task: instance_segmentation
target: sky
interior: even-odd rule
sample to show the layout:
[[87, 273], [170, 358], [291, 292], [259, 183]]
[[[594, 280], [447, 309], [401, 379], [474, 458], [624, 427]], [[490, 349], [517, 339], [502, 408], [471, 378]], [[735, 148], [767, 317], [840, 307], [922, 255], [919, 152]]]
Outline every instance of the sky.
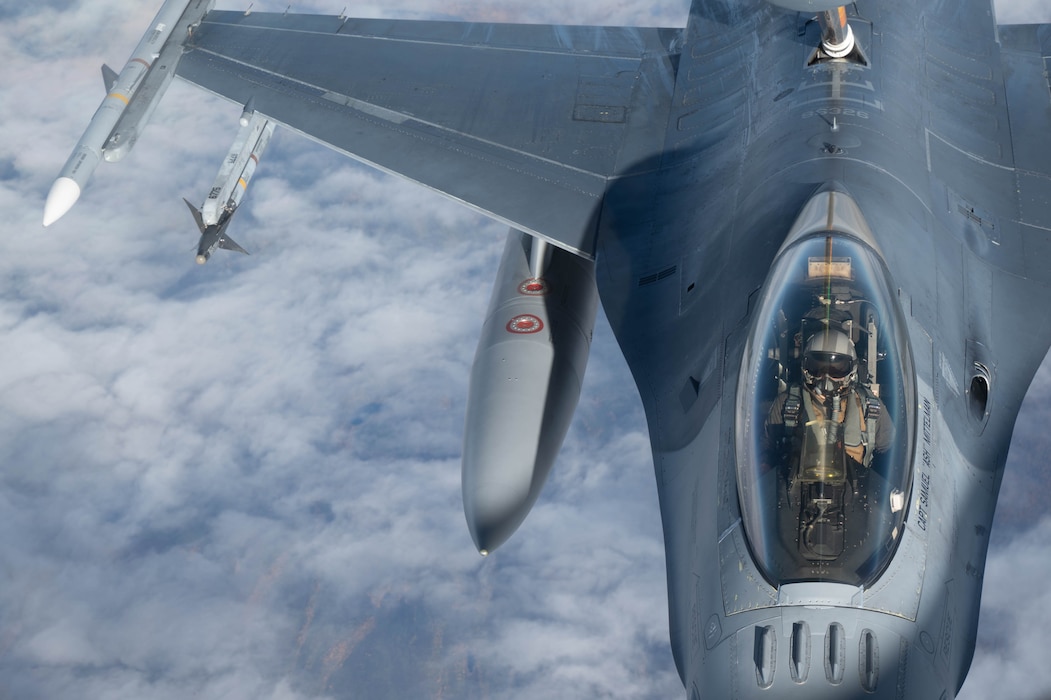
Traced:
[[[599, 314], [588, 372], [574, 425], [539, 503], [514, 538], [485, 560], [474, 551], [462, 514], [459, 459], [468, 374], [507, 229], [430, 192], [356, 163], [279, 129], [229, 233], [252, 255], [219, 252], [204, 267], [194, 264], [196, 229], [180, 198], [201, 202], [237, 129], [238, 108], [175, 81], [133, 153], [120, 165], [102, 164], [71, 214], [46, 230], [40, 224], [45, 193], [102, 97], [101, 63], [121, 67], [158, 6], [122, 0], [0, 2], [0, 213], [0, 664], [0, 699], [173, 698], [683, 698], [669, 651], [663, 549], [649, 446], [639, 399], [605, 320]], [[1051, 619], [1051, 522], [1047, 510], [1051, 367], [1046, 362], [1024, 407], [1009, 459], [986, 576], [978, 651], [962, 698], [1051, 699], [1051, 676], [1042, 633]], [[388, 0], [355, 4], [347, 13], [362, 16], [682, 26], [688, 1], [579, 0], [567, 11], [562, 0]], [[999, 3], [999, 21], [1051, 21], [1051, 9], [1037, 1]], [[293, 10], [340, 13], [343, 3], [297, 2]], [[256, 1], [255, 10], [284, 10], [287, 3]]]

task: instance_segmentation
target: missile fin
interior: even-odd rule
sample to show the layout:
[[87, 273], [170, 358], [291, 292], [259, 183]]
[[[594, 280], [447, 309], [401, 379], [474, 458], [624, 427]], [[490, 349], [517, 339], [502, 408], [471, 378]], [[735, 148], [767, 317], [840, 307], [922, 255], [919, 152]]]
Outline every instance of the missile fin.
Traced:
[[202, 235], [206, 229], [201, 213], [188, 199], [182, 198], [192, 213]]
[[106, 64], [103, 64], [101, 68], [105, 87], [107, 95], [111, 92], [119, 77], [117, 72]]
[[249, 255], [248, 251], [243, 248], [225, 234], [220, 240], [219, 247], [223, 249], [234, 251]]
[[237, 244], [229, 236], [224, 234], [222, 239], [219, 240], [219, 247], [225, 250], [235, 250], [249, 255], [248, 251]]

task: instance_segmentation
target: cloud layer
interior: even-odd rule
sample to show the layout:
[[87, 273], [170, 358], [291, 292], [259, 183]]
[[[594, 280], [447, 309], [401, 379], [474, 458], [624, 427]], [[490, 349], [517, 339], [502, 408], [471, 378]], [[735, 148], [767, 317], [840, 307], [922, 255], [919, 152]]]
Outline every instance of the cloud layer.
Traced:
[[[236, 129], [237, 109], [176, 82], [135, 151], [122, 166], [102, 165], [76, 209], [46, 232], [39, 224], [44, 194], [103, 94], [98, 65], [122, 61], [156, 10], [150, 3], [101, 0], [65, 8], [51, 2], [1, 9], [0, 55], [9, 79], [0, 86], [0, 212], [0, 462], [0, 575], [0, 698], [225, 698], [424, 697], [435, 698], [682, 697], [670, 655], [661, 532], [645, 424], [631, 378], [601, 317], [578, 416], [546, 491], [521, 531], [497, 555], [482, 561], [472, 549], [460, 504], [459, 457], [467, 379], [505, 229], [425, 190], [363, 168], [289, 133], [278, 131], [231, 233], [253, 255], [218, 253], [203, 268], [193, 264], [194, 226], [180, 198], [200, 201]], [[989, 562], [980, 646], [964, 697], [1047, 698], [1051, 675], [1039, 676], [1034, 619], [1047, 620], [1047, 605], [1018, 609], [1018, 601], [1048, 598], [1033, 562], [1049, 561], [1045, 500], [1026, 495], [1028, 518], [1007, 518]], [[686, 2], [555, 2], [445, 3], [403, 0], [354, 6], [355, 15], [681, 26]], [[1036, 458], [1051, 409], [1044, 400], [1025, 410], [1003, 489], [1013, 503], [1046, 482], [1046, 466]], [[296, 11], [340, 11], [326, 3], [297, 3]], [[1036, 9], [1004, 4], [1001, 21]], [[1042, 395], [1051, 382], [1046, 370], [1038, 380]], [[284, 4], [257, 2], [256, 9], [284, 9]]]

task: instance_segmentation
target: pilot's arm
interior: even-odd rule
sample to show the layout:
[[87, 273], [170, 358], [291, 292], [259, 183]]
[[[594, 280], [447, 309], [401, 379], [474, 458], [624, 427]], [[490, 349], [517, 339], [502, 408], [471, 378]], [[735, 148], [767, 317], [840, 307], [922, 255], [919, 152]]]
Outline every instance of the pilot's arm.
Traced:
[[889, 414], [885, 405], [882, 400], [877, 397], [880, 413], [876, 423], [876, 432], [874, 446], [875, 452], [878, 454], [884, 453], [890, 449], [893, 443], [896, 429], [892, 418]]

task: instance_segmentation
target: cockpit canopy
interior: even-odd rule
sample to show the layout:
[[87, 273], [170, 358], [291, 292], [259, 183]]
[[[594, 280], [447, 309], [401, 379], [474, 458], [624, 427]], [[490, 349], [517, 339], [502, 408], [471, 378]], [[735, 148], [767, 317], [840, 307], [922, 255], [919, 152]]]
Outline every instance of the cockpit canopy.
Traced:
[[758, 565], [772, 585], [816, 580], [867, 586], [885, 570], [903, 533], [911, 483], [912, 367], [901, 314], [883, 263], [873, 249], [853, 236], [835, 231], [824, 231], [797, 240], [779, 253], [764, 289], [742, 367], [738, 397], [737, 427], [738, 483], [745, 532]]

